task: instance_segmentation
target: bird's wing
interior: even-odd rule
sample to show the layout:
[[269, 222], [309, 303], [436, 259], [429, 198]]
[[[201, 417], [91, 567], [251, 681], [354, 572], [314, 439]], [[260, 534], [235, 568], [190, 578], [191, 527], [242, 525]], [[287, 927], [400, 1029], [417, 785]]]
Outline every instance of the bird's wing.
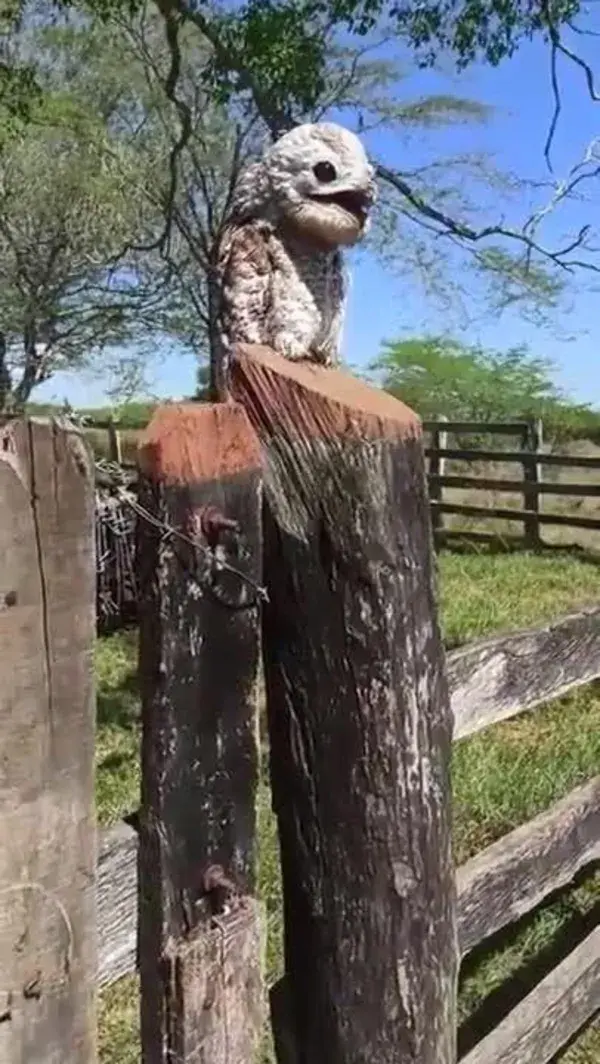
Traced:
[[268, 229], [255, 221], [243, 225], [230, 227], [222, 242], [219, 262], [220, 298], [220, 325], [224, 343], [228, 348], [235, 343], [267, 343], [269, 338], [267, 321], [270, 298], [272, 268], [268, 247]]

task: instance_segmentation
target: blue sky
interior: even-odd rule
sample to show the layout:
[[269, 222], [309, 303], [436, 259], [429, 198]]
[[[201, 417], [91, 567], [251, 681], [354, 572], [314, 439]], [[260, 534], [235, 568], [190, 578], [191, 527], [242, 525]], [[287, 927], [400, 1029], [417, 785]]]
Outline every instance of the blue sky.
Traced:
[[[363, 250], [351, 256], [352, 284], [345, 334], [344, 355], [350, 364], [363, 368], [376, 357], [383, 339], [449, 331], [462, 339], [501, 349], [525, 342], [534, 354], [550, 358], [555, 363], [557, 380], [574, 398], [600, 405], [598, 293], [600, 275], [582, 274], [572, 286], [566, 311], [556, 318], [551, 329], [534, 326], [515, 314], [477, 316], [466, 328], [460, 314], [453, 315], [430, 299], [415, 278], [384, 266], [374, 255]], [[427, 159], [464, 152], [483, 151], [490, 153], [499, 169], [537, 180], [551, 180], [542, 154], [552, 110], [548, 55], [540, 41], [524, 45], [514, 58], [495, 69], [482, 66], [446, 78], [428, 71], [409, 76], [401, 87], [408, 97], [439, 91], [475, 98], [496, 108], [488, 123], [420, 132], [407, 140], [386, 132], [369, 135], [368, 146], [388, 165], [407, 169]], [[553, 161], [556, 176], [563, 176], [580, 160], [592, 136], [600, 134], [600, 105], [589, 101], [582, 73], [568, 64], [561, 64], [563, 111], [554, 144]], [[157, 356], [148, 367], [152, 394], [177, 397], [194, 392], [195, 358], [172, 349]], [[588, 202], [557, 210], [543, 231], [546, 245], [559, 246], [567, 231], [589, 221], [600, 231], [600, 200], [597, 183], [587, 185]], [[74, 405], [91, 405], [105, 401], [98, 381], [60, 373], [36, 392], [36, 400], [68, 398]], [[528, 215], [528, 204], [522, 199], [511, 204], [507, 221], [515, 226]], [[578, 49], [589, 56], [590, 42], [577, 40]], [[542, 204], [550, 192], [537, 193]]]

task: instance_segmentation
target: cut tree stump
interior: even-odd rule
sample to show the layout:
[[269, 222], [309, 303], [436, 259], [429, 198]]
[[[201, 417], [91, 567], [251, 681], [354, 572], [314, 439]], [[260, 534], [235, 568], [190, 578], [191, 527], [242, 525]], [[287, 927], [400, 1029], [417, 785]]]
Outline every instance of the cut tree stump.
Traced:
[[286, 991], [275, 988], [273, 1017], [288, 1015], [289, 1031], [275, 1031], [280, 1060], [294, 1058], [300, 1064], [447, 1064], [455, 1062], [455, 997], [458, 960], [454, 878], [450, 840], [450, 789], [451, 715], [433, 585], [433, 554], [420, 422], [402, 403], [340, 371], [285, 360], [262, 347], [239, 347], [232, 361], [232, 394], [245, 407], [265, 453], [265, 574], [270, 600], [264, 611], [264, 654], [270, 734], [273, 799], [280, 835], [284, 897]]
[[94, 486], [92, 457], [78, 432], [60, 428], [54, 421], [13, 421], [0, 428], [0, 1060], [5, 1064], [92, 1064], [96, 1059], [96, 839], [94, 805], [94, 761], [95, 711], [93, 679], [93, 649], [95, 638]]
[[140, 503], [147, 513], [139, 516], [140, 672], [142, 695], [142, 804], [140, 814], [139, 923], [143, 1061], [150, 1064], [254, 1064], [263, 1018], [261, 913], [255, 898], [256, 804], [259, 771], [257, 697], [260, 640], [261, 520], [261, 475], [259, 445], [241, 406], [199, 404], [167, 405], [156, 413], [140, 446]]

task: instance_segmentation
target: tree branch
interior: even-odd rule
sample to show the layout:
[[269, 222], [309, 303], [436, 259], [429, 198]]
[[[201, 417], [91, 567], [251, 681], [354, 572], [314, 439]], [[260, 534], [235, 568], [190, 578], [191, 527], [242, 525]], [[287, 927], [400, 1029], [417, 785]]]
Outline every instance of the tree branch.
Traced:
[[544, 247], [526, 231], [527, 226], [533, 227], [533, 221], [529, 221], [523, 231], [501, 225], [489, 225], [478, 230], [464, 223], [456, 220], [431, 205], [402, 178], [399, 173], [380, 163], [376, 167], [379, 176], [400, 193], [423, 218], [435, 224], [435, 232], [441, 236], [451, 234], [467, 242], [476, 243], [491, 237], [498, 236], [519, 242], [527, 249], [528, 253], [536, 252], [543, 258], [568, 271], [572, 271], [575, 267], [584, 268], [594, 272], [600, 272], [600, 265], [582, 260], [569, 260], [565, 258], [578, 248], [582, 247], [590, 229], [589, 225], [581, 227], [576, 237], [565, 246], [554, 251]]

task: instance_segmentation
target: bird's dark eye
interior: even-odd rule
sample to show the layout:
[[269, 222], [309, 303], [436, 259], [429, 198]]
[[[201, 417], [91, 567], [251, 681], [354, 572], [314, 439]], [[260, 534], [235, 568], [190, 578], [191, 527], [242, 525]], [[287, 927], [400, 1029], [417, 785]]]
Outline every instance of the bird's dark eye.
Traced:
[[318, 161], [313, 168], [313, 172], [318, 181], [324, 183], [328, 183], [334, 181], [338, 175], [335, 168], [329, 161]]

